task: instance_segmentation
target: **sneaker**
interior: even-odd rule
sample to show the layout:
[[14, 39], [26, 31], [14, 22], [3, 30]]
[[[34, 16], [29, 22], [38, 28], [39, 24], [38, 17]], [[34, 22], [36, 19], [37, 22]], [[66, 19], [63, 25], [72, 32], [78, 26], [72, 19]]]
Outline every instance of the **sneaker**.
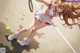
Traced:
[[9, 41], [13, 41], [12, 40], [17, 38], [17, 35], [15, 34], [13, 34], [9, 36], [8, 39]]
[[30, 41], [29, 42], [27, 38], [25, 38], [21, 41], [18, 40], [18, 43], [22, 46], [29, 45]]

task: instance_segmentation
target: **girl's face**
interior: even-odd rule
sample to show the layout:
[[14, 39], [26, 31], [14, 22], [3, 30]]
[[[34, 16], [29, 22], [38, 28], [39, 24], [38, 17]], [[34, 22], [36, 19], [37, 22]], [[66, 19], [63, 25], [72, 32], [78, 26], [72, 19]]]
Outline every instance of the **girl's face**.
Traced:
[[58, 7], [56, 8], [58, 13], [64, 12], [63, 11], [63, 9], [62, 9]]

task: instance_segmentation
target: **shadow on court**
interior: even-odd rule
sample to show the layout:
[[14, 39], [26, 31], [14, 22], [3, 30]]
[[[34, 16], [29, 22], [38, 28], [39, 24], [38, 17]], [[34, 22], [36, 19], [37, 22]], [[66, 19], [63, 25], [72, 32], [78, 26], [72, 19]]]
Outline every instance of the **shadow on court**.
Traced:
[[[8, 31], [8, 32], [4, 29], [6, 29], [6, 25], [4, 23], [0, 22], [0, 38], [1, 36], [0, 41], [0, 47], [5, 47], [6, 49], [6, 53], [22, 53], [23, 50], [26, 50], [28, 53], [30, 50], [31, 49], [35, 49], [35, 50], [39, 48], [39, 44], [34, 38], [28, 46], [22, 46], [24, 47], [20, 46], [17, 42], [17, 39], [16, 39], [12, 41], [11, 42], [10, 46], [11, 45], [13, 48], [11, 51], [8, 46], [5, 46], [9, 43], [10, 43], [10, 41], [7, 40], [7, 37], [14, 32]], [[6, 44], [5, 42], [6, 40]]]

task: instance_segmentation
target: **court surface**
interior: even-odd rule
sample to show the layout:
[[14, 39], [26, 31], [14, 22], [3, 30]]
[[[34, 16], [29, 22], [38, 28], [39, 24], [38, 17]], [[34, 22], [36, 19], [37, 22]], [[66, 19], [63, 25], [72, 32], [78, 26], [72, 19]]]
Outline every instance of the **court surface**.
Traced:
[[[33, 4], [34, 8], [34, 12], [32, 14], [30, 11], [28, 7], [28, 1], [26, 0], [0, 0], [0, 48], [5, 47], [6, 49], [6, 53], [74, 53], [72, 50], [62, 37], [58, 32], [53, 26], [47, 26], [37, 31], [36, 35], [32, 41], [31, 42], [29, 46], [25, 46], [23, 47], [18, 44], [16, 40], [15, 40], [11, 42], [9, 42], [5, 36], [8, 36], [13, 33], [18, 31], [19, 30], [23, 27], [27, 26], [31, 23], [34, 18], [34, 13], [37, 9], [38, 11], [38, 8], [34, 2]], [[74, 25], [73, 29], [69, 29], [68, 27], [64, 28], [66, 27], [62, 26], [63, 21], [60, 20], [58, 16], [55, 16], [53, 20], [54, 22], [57, 26], [64, 36], [68, 41], [74, 49], [76, 52], [76, 53], [80, 53], [80, 29], [79, 29], [75, 26]], [[30, 31], [23, 33], [16, 39], [21, 40], [22, 40], [23, 37], [28, 37], [30, 33]], [[10, 31], [6, 31], [6, 27], [10, 27]], [[41, 8], [42, 4], [38, 2], [38, 4]], [[42, 10], [45, 10], [46, 8], [46, 6], [44, 6]]]

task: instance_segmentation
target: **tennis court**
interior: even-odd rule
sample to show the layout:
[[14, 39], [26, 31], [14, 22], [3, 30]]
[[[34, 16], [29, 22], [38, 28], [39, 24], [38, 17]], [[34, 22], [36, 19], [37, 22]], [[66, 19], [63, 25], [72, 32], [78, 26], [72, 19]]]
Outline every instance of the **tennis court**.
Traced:
[[[32, 41], [31, 42], [29, 46], [23, 46], [25, 47], [20, 46], [17, 42], [17, 40], [15, 40], [11, 42], [9, 42], [5, 36], [8, 36], [13, 33], [18, 31], [19, 30], [23, 27], [27, 26], [32, 22], [30, 21], [34, 20], [34, 15], [35, 11], [39, 9], [39, 7], [40, 7], [44, 4], [42, 4], [38, 2], [37, 1], [37, 5], [34, 1], [33, 4], [33, 12], [30, 12], [29, 6], [28, 4], [28, 0], [0, 0], [0, 48], [4, 47], [5, 49], [6, 47], [6, 53], [80, 53], [80, 29], [77, 29], [79, 28], [75, 26], [71, 29], [70, 30], [67, 26], [66, 28], [62, 25], [63, 21], [61, 21], [58, 17], [57, 15], [53, 20], [54, 22], [57, 26], [59, 30], [59, 31], [55, 28], [52, 26], [47, 26], [37, 31], [36, 35]], [[30, 33], [30, 31], [23, 33], [16, 39], [21, 40], [22, 40], [23, 37], [28, 37]], [[61, 34], [65, 37], [68, 42], [72, 47], [72, 50], [71, 48], [63, 38], [61, 35]], [[9, 27], [10, 29], [10, 31], [6, 31], [6, 27]], [[42, 10], [45, 10], [46, 8], [46, 6], [44, 6]], [[60, 30], [60, 34], [59, 32]]]

